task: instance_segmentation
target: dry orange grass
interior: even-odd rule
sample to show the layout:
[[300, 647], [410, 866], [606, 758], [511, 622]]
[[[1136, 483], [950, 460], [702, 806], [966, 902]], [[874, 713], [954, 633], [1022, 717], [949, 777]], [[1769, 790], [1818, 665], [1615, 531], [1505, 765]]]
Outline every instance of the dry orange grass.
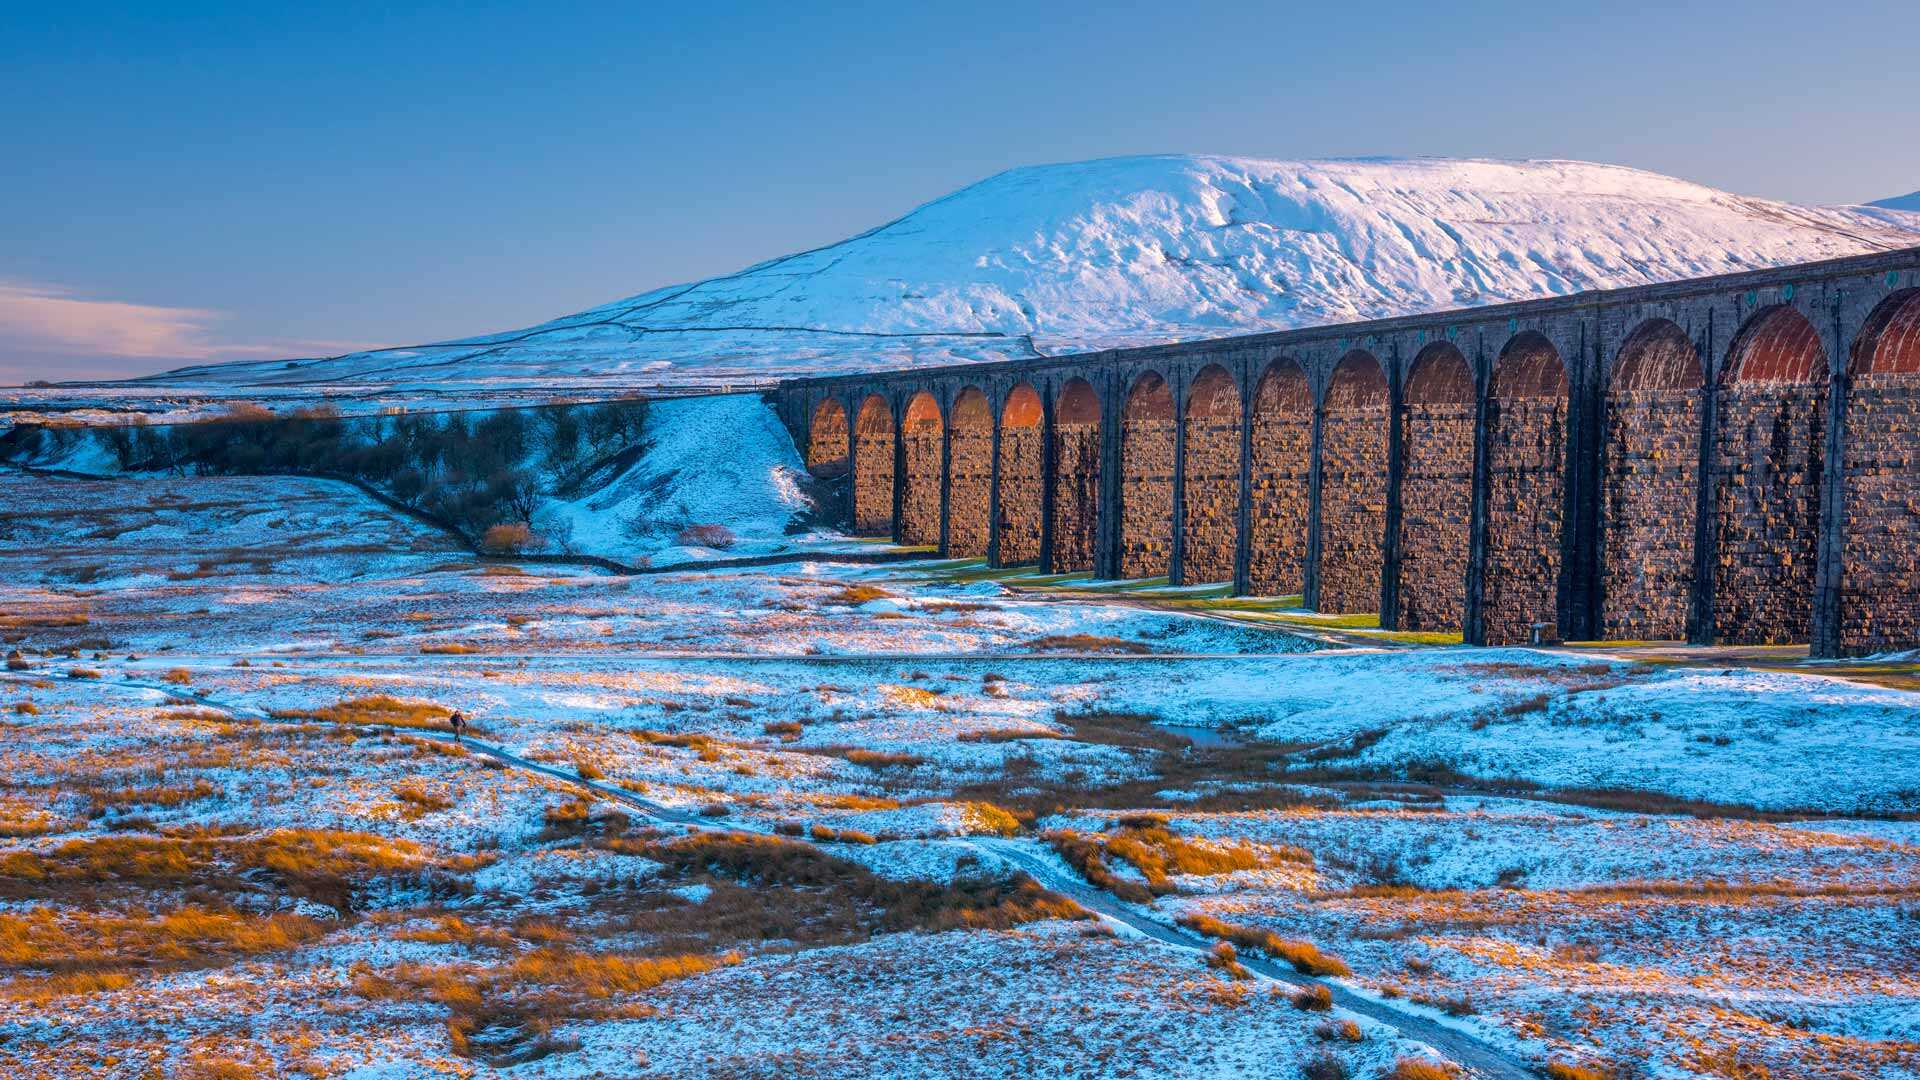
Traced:
[[1447, 1066], [1422, 1058], [1403, 1057], [1397, 1060], [1393, 1068], [1382, 1076], [1382, 1080], [1456, 1080], [1457, 1073]]
[[431, 643], [420, 646], [419, 653], [426, 655], [466, 655], [480, 651], [474, 646], [463, 643]]
[[1197, 914], [1181, 917], [1180, 924], [1203, 934], [1233, 943], [1242, 948], [1255, 949], [1288, 963], [1301, 973], [1321, 977], [1350, 975], [1351, 971], [1347, 964], [1339, 958], [1323, 952], [1312, 943], [1282, 938], [1272, 932]]
[[[191, 964], [218, 957], [284, 951], [320, 937], [326, 930], [320, 922], [302, 916], [281, 914], [267, 915], [186, 907], [155, 918], [72, 912], [57, 914], [47, 908], [36, 908], [23, 915], [0, 915], [0, 968], [42, 970], [53, 974]], [[15, 980], [8, 987], [34, 993], [37, 980]]]
[[360, 698], [344, 699], [332, 705], [319, 707], [275, 709], [271, 715], [279, 719], [308, 719], [341, 724], [368, 724], [401, 727], [439, 727], [444, 725], [452, 710], [431, 703], [411, 702], [385, 695], [376, 695]]
[[[1090, 881], [1129, 901], [1142, 902], [1177, 891], [1171, 879], [1174, 874], [1209, 876], [1272, 866], [1281, 862], [1312, 861], [1311, 854], [1296, 848], [1255, 849], [1244, 845], [1192, 841], [1169, 830], [1166, 819], [1157, 815], [1141, 815], [1120, 820], [1117, 832], [1089, 834], [1068, 830], [1052, 830], [1043, 837]], [[1118, 877], [1107, 863], [1109, 855], [1127, 862], [1145, 878], [1145, 885]]]
[[1612, 1080], [1612, 1074], [1599, 1068], [1558, 1062], [1549, 1062], [1546, 1067], [1546, 1074], [1549, 1080]]

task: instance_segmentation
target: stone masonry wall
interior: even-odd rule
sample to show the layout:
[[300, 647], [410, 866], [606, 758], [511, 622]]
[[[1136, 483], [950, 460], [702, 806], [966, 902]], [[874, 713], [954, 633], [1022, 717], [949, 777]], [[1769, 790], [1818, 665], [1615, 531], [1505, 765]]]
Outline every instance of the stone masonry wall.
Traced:
[[1170, 419], [1127, 419], [1122, 426], [1121, 524], [1120, 577], [1131, 579], [1156, 577], [1167, 574], [1171, 549], [1175, 455], [1175, 422]]
[[890, 431], [870, 431], [865, 423], [856, 436], [854, 470], [854, 530], [857, 535], [882, 536], [891, 534], [893, 515], [895, 458], [893, 439]]
[[1496, 398], [1490, 406], [1488, 519], [1483, 599], [1484, 634], [1488, 645], [1523, 643], [1531, 640], [1532, 624], [1545, 622], [1550, 636], [1557, 619], [1562, 530], [1564, 523], [1563, 493], [1567, 409], [1563, 398]]
[[1196, 415], [1190, 411], [1186, 421], [1186, 462], [1183, 501], [1183, 580], [1189, 584], [1233, 580], [1238, 524], [1240, 466], [1239, 410], [1237, 396], [1229, 389], [1231, 400], [1227, 415]]
[[1920, 374], [1870, 374], [1854, 376], [1847, 408], [1846, 455], [1846, 514], [1840, 628], [1842, 650], [1855, 654], [1920, 647]]
[[1733, 644], [1771, 644], [1809, 641], [1817, 535], [1825, 390], [1822, 386], [1755, 383], [1721, 391], [1716, 444], [1718, 475], [1714, 500], [1716, 523], [1714, 628], [1717, 640]]
[[1382, 544], [1386, 519], [1388, 455], [1388, 407], [1384, 405], [1348, 405], [1327, 411], [1322, 428], [1321, 531], [1319, 611], [1332, 613], [1367, 613], [1379, 611], [1384, 554]]
[[1004, 427], [1001, 434], [1000, 489], [1000, 537], [999, 556], [1002, 564], [1010, 565], [1037, 561], [1041, 555], [1043, 434], [1040, 424]]
[[1604, 536], [1602, 636], [1614, 640], [1677, 640], [1685, 638], [1692, 585], [1701, 409], [1699, 391], [1691, 389], [1663, 389], [1613, 393], [1607, 402], [1602, 483]]
[[841, 408], [831, 407], [818, 410], [810, 426], [806, 465], [814, 475], [827, 478], [843, 475], [847, 469], [848, 427], [845, 413]]
[[1405, 466], [1401, 485], [1402, 531], [1398, 620], [1401, 629], [1411, 631], [1459, 630], [1464, 622], [1465, 576], [1470, 552], [1475, 406], [1470, 403], [1408, 404], [1403, 424]]
[[1063, 424], [1055, 426], [1055, 463], [1051, 568], [1058, 573], [1085, 571], [1093, 568], [1099, 498], [1101, 433], [1098, 424]]
[[904, 435], [906, 475], [901, 508], [901, 542], [907, 545], [937, 545], [940, 539], [942, 434], [938, 424], [910, 428]]
[[949, 554], [954, 557], [982, 556], [987, 552], [993, 451], [990, 415], [983, 410], [977, 422], [961, 416], [957, 408], [951, 440], [948, 519]]
[[1256, 595], [1292, 595], [1301, 592], [1307, 543], [1312, 431], [1310, 398], [1302, 377], [1296, 390], [1283, 402], [1270, 383], [1263, 386], [1252, 416], [1249, 563], [1249, 589]]

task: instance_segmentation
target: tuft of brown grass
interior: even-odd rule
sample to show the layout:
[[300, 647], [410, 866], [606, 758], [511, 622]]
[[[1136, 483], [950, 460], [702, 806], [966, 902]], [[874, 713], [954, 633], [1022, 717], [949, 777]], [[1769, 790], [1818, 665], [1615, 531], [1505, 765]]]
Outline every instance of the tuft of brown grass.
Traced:
[[926, 758], [909, 753], [881, 751], [854, 748], [838, 750], [839, 755], [849, 762], [873, 769], [896, 768], [914, 768], [924, 763]]
[[330, 706], [275, 709], [270, 714], [277, 719], [306, 719], [342, 724], [359, 724], [401, 727], [442, 728], [452, 711], [436, 704], [408, 701], [385, 695], [344, 699]]
[[1238, 980], [1251, 978], [1251, 972], [1239, 962], [1237, 952], [1231, 943], [1219, 940], [1211, 949], [1206, 959], [1208, 966], [1223, 972], [1230, 978]]
[[1545, 1067], [1546, 1076], [1551, 1080], [1612, 1080], [1612, 1073], [1599, 1068], [1560, 1062], [1549, 1062]]
[[965, 827], [969, 834], [987, 834], [1012, 837], [1020, 831], [1021, 823], [1013, 814], [992, 803], [979, 801], [961, 803]]
[[419, 652], [424, 655], [467, 655], [479, 651], [476, 647], [468, 644], [455, 642], [453, 643], [431, 643], [420, 646]]
[[1365, 1041], [1366, 1036], [1364, 1030], [1353, 1020], [1333, 1021], [1329, 1020], [1321, 1023], [1315, 1027], [1314, 1034], [1323, 1041], [1357, 1043]]
[[598, 766], [588, 760], [576, 760], [574, 767], [577, 774], [582, 780], [591, 781], [605, 780], [606, 774]]
[[67, 677], [71, 679], [97, 679], [102, 677], [102, 673], [98, 670], [84, 667], [72, 667], [67, 672]]
[[39, 708], [32, 700], [22, 700], [15, 703], [12, 707], [13, 712], [22, 715], [37, 715], [41, 712]]
[[[1284, 861], [1312, 861], [1311, 854], [1295, 847], [1258, 850], [1242, 845], [1193, 841], [1172, 832], [1163, 816], [1148, 814], [1123, 818], [1112, 833], [1088, 834], [1067, 830], [1052, 830], [1043, 836], [1058, 853], [1092, 882], [1126, 900], [1143, 903], [1177, 891], [1171, 879], [1174, 874], [1209, 876], [1265, 867]], [[1109, 855], [1127, 862], [1146, 879], [1144, 886], [1118, 877], [1107, 863]]]
[[796, 721], [767, 722], [763, 727], [763, 733], [772, 736], [776, 735], [788, 740], [797, 739], [803, 732], [803, 725]]
[[896, 598], [896, 594], [876, 586], [865, 584], [850, 584], [843, 587], [837, 592], [824, 597], [820, 602], [823, 606], [858, 606], [875, 600]]
[[1293, 996], [1292, 1003], [1295, 1008], [1305, 1011], [1322, 1012], [1328, 1011], [1334, 1006], [1330, 989], [1326, 985], [1316, 984], [1301, 990]]
[[1179, 924], [1199, 933], [1233, 943], [1241, 948], [1257, 950], [1289, 964], [1299, 973], [1319, 977], [1351, 975], [1351, 969], [1339, 958], [1323, 952], [1312, 943], [1283, 938], [1267, 930], [1227, 922], [1210, 916], [1194, 914], [1180, 917]]
[[174, 685], [190, 685], [192, 681], [192, 673], [186, 668], [173, 668], [164, 673], [161, 678], [163, 682]]
[[1382, 1080], [1455, 1080], [1456, 1072], [1448, 1066], [1423, 1058], [1403, 1057], [1398, 1059], [1392, 1069], [1382, 1076]]

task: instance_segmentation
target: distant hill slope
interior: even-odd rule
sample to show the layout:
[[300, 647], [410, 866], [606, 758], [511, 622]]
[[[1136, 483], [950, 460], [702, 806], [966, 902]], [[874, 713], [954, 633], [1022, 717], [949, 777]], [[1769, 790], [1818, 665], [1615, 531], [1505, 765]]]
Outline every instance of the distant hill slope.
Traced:
[[529, 329], [413, 348], [378, 350], [319, 360], [237, 363], [172, 372], [152, 382], [241, 385], [363, 383], [391, 385], [718, 384], [813, 372], [1003, 359], [1279, 329], [1679, 279], [1919, 245], [1920, 214], [1881, 207], [1806, 207], [1741, 196], [1639, 170], [1578, 162], [1420, 159], [1296, 162], [1171, 154], [1019, 168], [989, 178], [846, 241], [762, 263], [737, 273], [645, 293]]

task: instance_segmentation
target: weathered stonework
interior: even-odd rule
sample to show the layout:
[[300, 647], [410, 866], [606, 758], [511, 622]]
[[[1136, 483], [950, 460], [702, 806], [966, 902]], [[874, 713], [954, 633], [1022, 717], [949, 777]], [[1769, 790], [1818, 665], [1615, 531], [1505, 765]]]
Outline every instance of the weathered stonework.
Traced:
[[1276, 368], [1258, 384], [1251, 421], [1251, 461], [1249, 590], [1256, 595], [1292, 595], [1300, 593], [1307, 546], [1312, 429], [1312, 395], [1304, 374], [1296, 365], [1286, 364]]
[[1054, 478], [1051, 567], [1054, 572], [1063, 573], [1091, 570], [1094, 565], [1097, 519], [1099, 502], [1101, 433], [1098, 423], [1059, 423], [1054, 430], [1055, 473]]
[[1461, 371], [1467, 382], [1465, 403], [1408, 403], [1402, 422], [1405, 445], [1402, 496], [1400, 586], [1398, 592], [1398, 626], [1407, 631], [1449, 631], [1461, 629], [1464, 618], [1466, 571], [1470, 550], [1475, 411], [1470, 376]]
[[1490, 645], [1530, 642], [1535, 624], [1545, 624], [1547, 637], [1555, 633], [1561, 563], [1567, 407], [1563, 398], [1511, 398], [1490, 403], [1487, 518], [1483, 614], [1485, 642]]
[[1331, 613], [1375, 613], [1380, 611], [1388, 476], [1388, 390], [1384, 375], [1373, 357], [1355, 353], [1337, 367], [1327, 392], [1322, 425], [1321, 468], [1321, 533], [1318, 610]]
[[1702, 405], [1698, 388], [1628, 391], [1608, 396], [1602, 486], [1604, 532], [1602, 633], [1609, 639], [1684, 640], [1693, 581], [1697, 489]]
[[1003, 566], [1035, 562], [1040, 558], [1042, 534], [1042, 429], [1038, 423], [1002, 428], [1000, 451], [1000, 528], [999, 561]]
[[1182, 576], [1185, 583], [1229, 581], [1234, 577], [1240, 482], [1240, 406], [1238, 390], [1224, 372], [1214, 368], [1191, 388], [1185, 420], [1185, 465], [1182, 516], [1183, 546]]
[[1843, 650], [1856, 654], [1909, 648], [1920, 639], [1920, 373], [1855, 375], [1849, 396], [1846, 469], [1847, 503], [1840, 633]]
[[1813, 593], [1826, 391], [1822, 386], [1759, 383], [1723, 389], [1718, 403], [1714, 622], [1716, 640], [1733, 644], [1772, 644], [1808, 641]]
[[986, 554], [988, 546], [989, 508], [992, 481], [993, 447], [992, 414], [984, 395], [969, 390], [954, 405], [949, 453], [951, 457], [948, 500], [948, 554], [953, 557], [972, 557]]
[[860, 410], [854, 450], [854, 531], [859, 536], [889, 536], [892, 531], [895, 491], [895, 450], [891, 416], [885, 404], [872, 398]]
[[1122, 416], [1121, 451], [1120, 577], [1127, 578], [1153, 578], [1168, 573], [1172, 541], [1176, 430], [1171, 395], [1164, 382], [1148, 375], [1130, 396]]
[[915, 396], [907, 408], [901, 434], [905, 472], [902, 485], [900, 513], [900, 543], [913, 546], [932, 546], [940, 543], [943, 435], [943, 423], [938, 404], [925, 392]]
[[839, 402], [829, 399], [817, 409], [810, 427], [806, 463], [808, 470], [816, 476], [823, 478], [831, 478], [843, 475], [848, 471], [848, 431], [846, 414]]

